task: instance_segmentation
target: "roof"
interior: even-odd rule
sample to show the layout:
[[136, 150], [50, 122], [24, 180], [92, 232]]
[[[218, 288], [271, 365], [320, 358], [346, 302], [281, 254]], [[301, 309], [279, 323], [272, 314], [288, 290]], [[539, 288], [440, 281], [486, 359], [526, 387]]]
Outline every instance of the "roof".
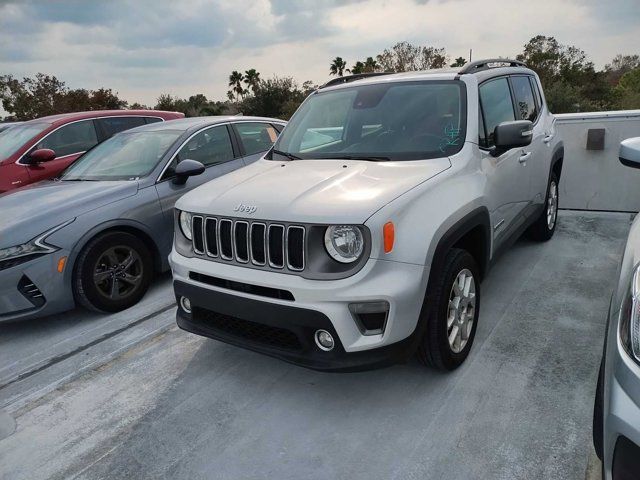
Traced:
[[181, 115], [180, 112], [174, 112], [155, 110], [123, 110], [102, 110], [66, 113], [42, 117], [24, 122], [27, 123], [49, 123], [51, 124], [66, 123], [70, 121], [80, 120], [99, 117], [114, 116], [150, 116], [162, 114], [163, 115]]
[[183, 131], [200, 128], [204, 126], [228, 122], [242, 122], [253, 121], [286, 123], [284, 120], [266, 117], [242, 116], [214, 116], [194, 117], [172, 120], [169, 122], [159, 122], [145, 125], [128, 130], [125, 132], [150, 131], [176, 130]]
[[487, 59], [469, 63], [461, 67], [436, 69], [396, 73], [392, 72], [384, 73], [379, 72], [351, 75], [332, 79], [322, 86], [320, 90], [346, 87], [353, 82], [357, 81], [358, 85], [404, 81], [435, 80], [452, 80], [458, 78], [462, 75], [475, 75], [480, 82], [488, 78], [508, 74], [520, 73], [529, 74], [536, 74], [521, 61], [507, 59]]

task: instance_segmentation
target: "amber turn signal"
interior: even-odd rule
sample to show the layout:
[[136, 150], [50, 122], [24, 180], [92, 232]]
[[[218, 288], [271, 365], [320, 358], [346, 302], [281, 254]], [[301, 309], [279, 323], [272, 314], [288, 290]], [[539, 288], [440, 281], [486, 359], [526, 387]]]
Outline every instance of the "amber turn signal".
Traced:
[[387, 222], [383, 228], [384, 250], [385, 253], [390, 253], [393, 249], [395, 237], [395, 233], [394, 224], [391, 222]]
[[58, 262], [57, 269], [58, 272], [61, 273], [63, 272], [66, 262], [67, 258], [65, 255], [65, 257], [61, 257]]

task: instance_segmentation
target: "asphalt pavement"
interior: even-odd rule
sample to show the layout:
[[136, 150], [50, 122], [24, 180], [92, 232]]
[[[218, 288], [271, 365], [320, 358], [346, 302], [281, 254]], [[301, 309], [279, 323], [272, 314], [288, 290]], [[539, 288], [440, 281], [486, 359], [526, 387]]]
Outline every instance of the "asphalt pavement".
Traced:
[[629, 214], [562, 212], [555, 238], [543, 245], [522, 239], [503, 256], [482, 284], [482, 308], [475, 343], [468, 361], [457, 371], [446, 374], [427, 369], [415, 361], [376, 371], [345, 374], [318, 373], [181, 331], [175, 325], [169, 276], [160, 277], [141, 305], [116, 315], [97, 315], [81, 310], [32, 322], [0, 326], [0, 407], [15, 424], [0, 442], [0, 478], [8, 480], [134, 478], [209, 479], [583, 479], [594, 463], [590, 461], [592, 406], [607, 309], [630, 220]]

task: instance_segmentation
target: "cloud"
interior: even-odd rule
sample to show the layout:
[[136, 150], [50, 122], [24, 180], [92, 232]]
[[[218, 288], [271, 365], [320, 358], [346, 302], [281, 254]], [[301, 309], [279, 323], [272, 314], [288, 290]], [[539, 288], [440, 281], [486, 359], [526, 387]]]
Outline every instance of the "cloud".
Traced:
[[638, 53], [637, 36], [640, 14], [636, 0], [619, 0], [604, 2], [597, 0], [541, 0], [515, 5], [507, 0], [116, 0], [90, 1], [86, 0], [0, 0], [0, 72], [29, 77], [40, 71], [55, 75], [74, 88], [112, 87], [129, 100], [152, 104], [160, 93], [165, 92], [186, 96], [201, 92], [212, 98], [225, 98], [228, 74], [233, 70], [258, 69], [264, 79], [273, 75], [294, 77], [300, 82], [309, 79], [319, 83], [327, 79], [330, 60], [339, 55], [352, 64], [404, 40], [419, 44], [445, 47], [450, 57], [467, 56], [470, 48], [474, 49], [474, 58], [515, 55], [530, 38], [538, 34], [553, 35], [562, 43], [575, 45], [585, 50], [598, 66], [603, 66], [617, 53]]

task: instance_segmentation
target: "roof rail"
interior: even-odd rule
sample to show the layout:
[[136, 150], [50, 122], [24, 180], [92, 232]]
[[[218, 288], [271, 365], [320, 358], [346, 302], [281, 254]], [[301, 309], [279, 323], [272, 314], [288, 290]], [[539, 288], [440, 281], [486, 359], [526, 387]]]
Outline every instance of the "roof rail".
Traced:
[[461, 74], [467, 74], [474, 73], [496, 67], [491, 67], [490, 64], [501, 64], [498, 66], [519, 67], [526, 67], [526, 63], [516, 60], [501, 58], [496, 59], [490, 59], [480, 60], [468, 63], [466, 63], [458, 73]]
[[396, 72], [371, 72], [369, 73], [362, 73], [349, 75], [345, 76], [341, 76], [330, 80], [318, 88], [320, 89], [328, 87], [342, 84], [366, 78], [391, 74]]

